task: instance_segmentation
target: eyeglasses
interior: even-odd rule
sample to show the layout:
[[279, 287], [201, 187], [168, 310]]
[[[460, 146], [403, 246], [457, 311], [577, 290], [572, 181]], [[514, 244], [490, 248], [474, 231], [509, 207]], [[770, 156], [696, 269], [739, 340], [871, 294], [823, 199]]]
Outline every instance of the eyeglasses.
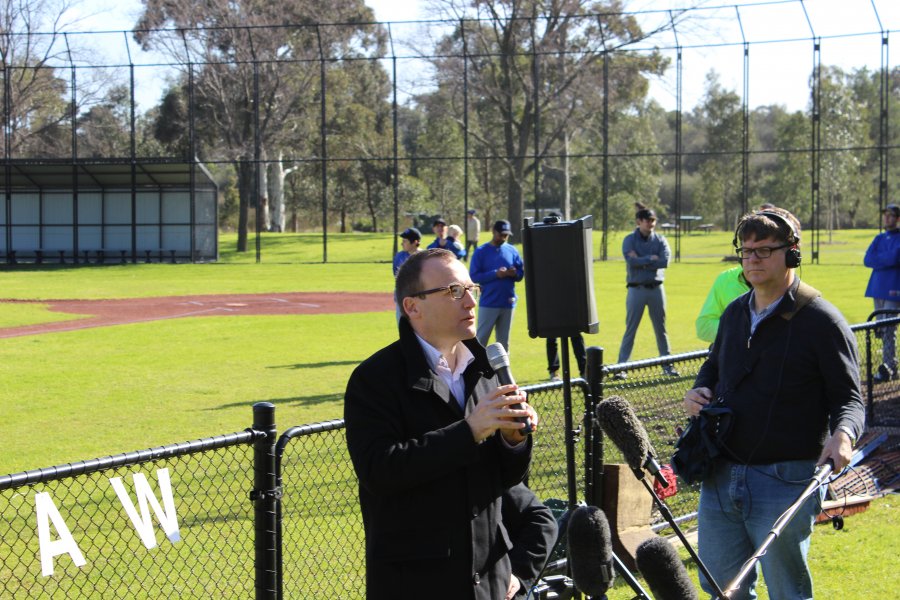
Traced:
[[784, 244], [779, 246], [773, 247], [742, 248], [735, 249], [737, 255], [742, 259], [748, 259], [754, 254], [760, 259], [765, 259], [770, 257], [773, 251], [789, 247], [792, 244]]
[[478, 284], [465, 285], [458, 283], [453, 283], [449, 285], [409, 294], [410, 297], [415, 296], [423, 297], [430, 294], [447, 291], [453, 299], [458, 300], [463, 298], [466, 292], [470, 293], [474, 299], [478, 299], [481, 288]]

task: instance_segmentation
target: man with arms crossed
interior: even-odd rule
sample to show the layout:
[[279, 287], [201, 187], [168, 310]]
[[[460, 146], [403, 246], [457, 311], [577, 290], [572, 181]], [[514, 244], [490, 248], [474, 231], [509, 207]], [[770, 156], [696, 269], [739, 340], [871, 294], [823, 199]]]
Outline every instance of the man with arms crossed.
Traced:
[[[702, 481], [699, 511], [699, 555], [723, 590], [766, 537], [780, 515], [796, 501], [818, 466], [832, 460], [836, 473], [849, 463], [853, 444], [864, 429], [856, 340], [843, 316], [814, 289], [799, 280], [794, 271], [800, 262], [800, 224], [791, 213], [778, 208], [745, 215], [738, 224], [734, 242], [751, 290], [731, 303], [722, 315], [717, 335], [692, 389], [684, 397], [685, 410], [693, 417], [708, 404], [732, 409], [732, 425], [710, 475]], [[813, 595], [807, 556], [814, 521], [822, 495], [810, 497], [763, 556], [761, 564], [770, 597], [776, 600], [812, 599]], [[744, 580], [734, 600], [755, 599], [756, 571]], [[713, 593], [705, 578], [701, 578], [705, 591]]]
[[516, 593], [520, 581], [512, 575], [508, 553], [511, 545], [502, 523], [501, 500], [504, 491], [522, 481], [527, 475], [533, 443], [516, 417], [529, 417], [535, 425], [538, 416], [515, 385], [499, 386], [482, 347], [475, 339], [475, 306], [479, 288], [471, 282], [465, 266], [449, 250], [433, 249], [414, 254], [403, 264], [396, 279], [396, 293], [404, 313], [399, 325], [399, 340], [372, 355], [355, 369], [347, 385], [344, 411], [348, 449], [359, 481], [360, 504], [366, 537], [367, 599], [393, 599], [502, 600]]
[[[626, 329], [619, 349], [618, 362], [623, 363], [630, 359], [638, 327], [642, 319], [645, 307], [647, 307], [655, 335], [657, 347], [660, 356], [670, 355], [670, 346], [666, 328], [666, 299], [663, 282], [670, 257], [670, 250], [665, 237], [655, 233], [657, 219], [656, 212], [637, 202], [635, 230], [623, 239], [622, 249], [627, 271], [626, 280], [627, 293], [626, 302]], [[663, 365], [663, 373], [670, 376], [680, 376], [678, 372], [671, 364]], [[614, 377], [622, 379], [628, 376], [621, 370]]]

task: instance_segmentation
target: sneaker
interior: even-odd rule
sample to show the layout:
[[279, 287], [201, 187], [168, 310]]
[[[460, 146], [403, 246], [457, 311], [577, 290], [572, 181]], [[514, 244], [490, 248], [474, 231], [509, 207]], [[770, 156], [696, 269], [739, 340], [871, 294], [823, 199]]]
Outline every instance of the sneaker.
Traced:
[[664, 375], [675, 377], [680, 377], [680, 373], [675, 368], [673, 365], [664, 365], [662, 369]]
[[878, 368], [876, 373], [873, 377], [873, 383], [881, 383], [889, 381], [894, 378], [895, 375], [891, 368], [886, 364], [882, 363]]
[[550, 372], [549, 382], [557, 382], [561, 381], [561, 379], [558, 375], [557, 372]]
[[613, 376], [614, 379], [621, 380], [626, 380], [627, 378], [627, 372], [623, 371], [622, 371], [615, 373]]

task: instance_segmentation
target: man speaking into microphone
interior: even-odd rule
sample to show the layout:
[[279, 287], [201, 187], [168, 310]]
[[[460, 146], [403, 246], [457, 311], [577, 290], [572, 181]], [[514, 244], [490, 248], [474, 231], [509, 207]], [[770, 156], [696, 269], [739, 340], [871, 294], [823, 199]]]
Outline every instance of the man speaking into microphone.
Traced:
[[521, 482], [528, 472], [532, 447], [531, 437], [523, 432], [526, 416], [535, 430], [539, 418], [515, 384], [499, 385], [483, 348], [475, 339], [475, 307], [479, 289], [471, 280], [465, 267], [450, 251], [431, 248], [410, 257], [397, 273], [395, 294], [402, 309], [398, 340], [374, 354], [355, 369], [346, 388], [344, 411], [348, 449], [359, 481], [359, 497], [366, 539], [367, 599], [392, 599], [502, 600], [512, 597], [521, 583], [512, 574], [508, 554], [510, 543], [502, 522], [501, 498], [505, 490]]
[[[732, 302], [724, 312], [711, 350], [683, 404], [689, 416], [696, 417], [708, 405], [732, 410], [731, 427], [726, 435], [719, 431], [721, 453], [702, 482], [699, 512], [699, 555], [719, 585], [733, 580], [778, 519], [798, 498], [811, 479], [817, 464], [833, 461], [835, 473], [848, 464], [855, 439], [863, 432], [864, 420], [855, 337], [840, 312], [811, 287], [801, 281], [794, 271], [800, 264], [800, 224], [790, 212], [775, 208], [745, 215], [738, 224], [733, 242], [752, 290]], [[820, 508], [816, 497], [809, 497], [760, 561], [770, 597], [777, 600], [804, 600], [813, 598], [807, 555], [814, 519]], [[756, 570], [750, 572], [731, 599], [755, 599]], [[701, 578], [704, 590], [711, 591], [707, 582]]]

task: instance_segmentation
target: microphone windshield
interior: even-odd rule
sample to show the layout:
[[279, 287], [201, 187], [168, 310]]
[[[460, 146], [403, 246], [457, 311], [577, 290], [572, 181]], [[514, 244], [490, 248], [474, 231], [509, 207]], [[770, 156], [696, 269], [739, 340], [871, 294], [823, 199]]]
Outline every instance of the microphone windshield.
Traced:
[[501, 343], [497, 342], [489, 345], [486, 349], [488, 361], [491, 367], [495, 372], [505, 367], [508, 368], [510, 364], [508, 355], [505, 349]]
[[596, 417], [603, 431], [621, 451], [627, 464], [634, 470], [641, 470], [648, 459], [657, 457], [655, 451], [652, 447], [645, 429], [625, 399], [618, 396], [612, 396], [598, 403], [596, 410]]
[[688, 574], [686, 569], [677, 552], [665, 538], [657, 536], [646, 540], [637, 547], [635, 559], [637, 567], [650, 588], [656, 600], [699, 600], [698, 593]]
[[615, 576], [612, 566], [612, 550], [610, 528], [607, 518], [601, 509], [591, 506], [580, 506], [570, 515], [567, 531], [568, 557], [573, 581], [578, 590], [591, 597], [602, 597], [612, 584]]

